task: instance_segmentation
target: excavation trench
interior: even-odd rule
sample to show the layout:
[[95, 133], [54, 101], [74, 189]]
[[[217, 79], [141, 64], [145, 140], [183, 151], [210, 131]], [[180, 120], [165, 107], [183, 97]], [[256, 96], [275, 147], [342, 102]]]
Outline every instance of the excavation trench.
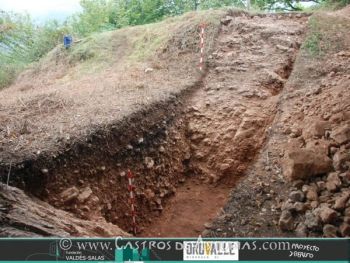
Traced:
[[54, 160], [41, 160], [27, 164], [18, 172], [22, 179], [18, 184], [25, 183], [22, 187], [55, 207], [71, 212], [80, 218], [94, 221], [101, 217], [129, 232], [131, 228], [130, 204], [128, 198], [126, 170], [130, 169], [134, 174], [138, 232], [137, 236], [197, 236], [210, 226], [210, 222], [218, 216], [228, 197], [229, 193], [257, 156], [264, 143], [275, 114], [280, 94], [292, 70], [293, 63], [303, 35], [306, 16], [272, 15], [250, 16], [242, 14], [222, 27], [214, 52], [209, 56], [206, 76], [187, 91], [166, 101], [151, 106], [110, 128], [108, 133], [96, 134], [80, 145], [76, 145]]

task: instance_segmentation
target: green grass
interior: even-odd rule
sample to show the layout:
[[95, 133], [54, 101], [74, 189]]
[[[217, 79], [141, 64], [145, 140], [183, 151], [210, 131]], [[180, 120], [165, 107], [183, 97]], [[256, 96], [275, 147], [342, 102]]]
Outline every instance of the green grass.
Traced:
[[330, 53], [334, 53], [339, 52], [346, 49], [346, 43], [345, 38], [348, 34], [350, 27], [349, 20], [343, 17], [326, 15], [322, 13], [317, 13], [310, 18], [309, 25], [308, 33], [306, 38], [301, 48], [309, 55], [313, 57], [322, 57]]
[[[135, 26], [131, 26], [116, 30], [92, 34], [91, 36], [84, 38], [67, 50], [62, 47], [58, 48], [54, 52], [50, 52], [47, 57], [42, 59], [39, 63], [43, 67], [53, 61], [59, 56], [60, 63], [66, 63], [71, 67], [76, 67], [75, 71], [78, 75], [82, 75], [92, 73], [97, 73], [106, 68], [110, 67], [116, 63], [126, 65], [137, 63], [144, 62], [155, 57], [159, 51], [163, 50], [168, 45], [173, 45], [175, 40], [177, 43], [186, 42], [190, 42], [199, 37], [197, 30], [200, 23], [205, 22], [208, 26], [207, 31], [207, 35], [213, 45], [213, 34], [218, 28], [220, 22], [220, 18], [226, 13], [222, 10], [212, 10], [210, 11], [190, 12], [180, 16], [168, 18], [160, 22], [145, 25]], [[194, 47], [199, 47], [199, 44]]]
[[308, 35], [303, 44], [303, 49], [307, 51], [311, 56], [319, 56], [325, 53], [322, 47], [322, 42], [325, 38], [323, 33], [321, 31], [320, 25], [318, 20], [314, 17], [311, 17], [309, 23], [309, 31]]
[[[171, 17], [159, 22], [151, 24], [136, 26], [131, 26], [116, 30], [93, 34], [88, 37], [81, 39], [70, 48], [66, 49], [61, 45], [58, 46], [37, 62], [33, 63], [27, 67], [35, 77], [39, 77], [42, 72], [54, 71], [58, 68], [67, 68], [70, 77], [77, 78], [87, 74], [98, 73], [113, 66], [127, 66], [136, 63], [142, 63], [153, 59], [157, 59], [157, 55], [166, 48], [170, 48], [168, 56], [176, 55], [177, 52], [185, 52], [196, 54], [199, 48], [198, 39], [198, 35], [199, 24], [203, 23], [207, 24], [206, 33], [207, 48], [209, 49], [213, 46], [220, 23], [220, 19], [228, 10], [222, 9], [220, 10], [211, 10], [187, 13], [181, 16]], [[17, 75], [24, 68], [18, 68], [18, 70], [12, 70], [10, 75], [7, 71], [6, 76], [2, 76], [0, 71], [0, 85], [6, 86], [10, 84]], [[1, 84], [1, 79], [8, 79], [5, 83]], [[63, 76], [60, 81], [67, 81]]]
[[9, 85], [14, 81], [18, 73], [24, 68], [22, 64], [3, 64], [5, 65], [0, 65], [1, 68], [0, 73], [0, 89], [1, 89], [8, 86]]

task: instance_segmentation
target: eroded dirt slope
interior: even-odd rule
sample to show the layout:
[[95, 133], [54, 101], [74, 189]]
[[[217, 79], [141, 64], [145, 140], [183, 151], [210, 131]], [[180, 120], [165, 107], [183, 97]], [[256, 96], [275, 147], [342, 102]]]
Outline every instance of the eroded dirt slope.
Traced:
[[299, 15], [267, 15], [252, 16], [248, 14], [233, 15], [223, 19], [221, 32], [218, 38], [214, 52], [209, 57], [207, 75], [203, 82], [203, 86], [194, 93], [188, 101], [187, 122], [187, 135], [190, 142], [191, 154], [190, 165], [192, 169], [187, 176], [189, 181], [177, 190], [176, 196], [172, 199], [161, 216], [145, 229], [146, 234], [152, 236], [198, 236], [206, 227], [210, 227], [210, 221], [217, 216], [227, 199], [229, 191], [244, 174], [264, 143], [266, 135], [273, 120], [280, 94], [289, 75], [295, 58], [303, 38], [307, 17]]
[[350, 138], [349, 127], [349, 78], [350, 40], [348, 36], [349, 29], [349, 8], [333, 13], [312, 15], [308, 24], [309, 31], [290, 77], [282, 93], [278, 108], [278, 113], [273, 123], [268, 143], [256, 162], [249, 170], [247, 175], [232, 192], [223, 213], [205, 233], [211, 236], [316, 236], [333, 237], [350, 235], [349, 216], [350, 209], [349, 176], [349, 142]]

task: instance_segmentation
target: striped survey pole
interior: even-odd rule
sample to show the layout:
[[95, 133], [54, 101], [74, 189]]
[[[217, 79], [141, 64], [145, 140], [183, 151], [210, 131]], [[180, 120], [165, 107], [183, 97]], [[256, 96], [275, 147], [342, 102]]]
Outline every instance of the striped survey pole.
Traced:
[[203, 23], [201, 24], [200, 25], [200, 59], [199, 68], [201, 72], [203, 70], [204, 58], [204, 38], [205, 28], [205, 24]]
[[130, 200], [129, 198], [131, 209], [131, 213], [132, 221], [131, 225], [132, 225], [133, 234], [136, 235], [137, 233], [136, 217], [135, 202], [135, 198], [134, 191], [135, 187], [133, 184], [133, 182], [134, 176], [130, 170], [129, 169], [127, 173], [128, 181], [128, 188], [129, 194]]

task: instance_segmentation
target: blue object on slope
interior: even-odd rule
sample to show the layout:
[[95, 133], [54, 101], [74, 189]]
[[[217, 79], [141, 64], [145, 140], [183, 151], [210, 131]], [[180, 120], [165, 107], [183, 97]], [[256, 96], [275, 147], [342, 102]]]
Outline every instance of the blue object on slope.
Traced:
[[64, 44], [65, 48], [69, 48], [71, 45], [73, 41], [73, 39], [71, 35], [65, 35], [64, 38]]

